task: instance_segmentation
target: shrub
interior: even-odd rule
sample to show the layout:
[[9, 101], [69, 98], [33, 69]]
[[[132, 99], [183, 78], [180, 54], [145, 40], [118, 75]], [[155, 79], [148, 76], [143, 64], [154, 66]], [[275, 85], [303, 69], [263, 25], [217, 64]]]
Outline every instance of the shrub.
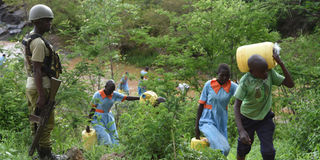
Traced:
[[[19, 57], [17, 58], [7, 59], [7, 61], [1, 66], [0, 71], [0, 100], [1, 98], [0, 104], [1, 108], [0, 109], [0, 125], [1, 129], [8, 130], [12, 129], [17, 131], [21, 130], [27, 126], [29, 126], [28, 117], [28, 112], [27, 101], [25, 95], [25, 83], [26, 77], [22, 69], [23, 67], [23, 59], [18, 56], [20, 55], [14, 55]], [[13, 56], [13, 53], [9, 52], [9, 56]]]

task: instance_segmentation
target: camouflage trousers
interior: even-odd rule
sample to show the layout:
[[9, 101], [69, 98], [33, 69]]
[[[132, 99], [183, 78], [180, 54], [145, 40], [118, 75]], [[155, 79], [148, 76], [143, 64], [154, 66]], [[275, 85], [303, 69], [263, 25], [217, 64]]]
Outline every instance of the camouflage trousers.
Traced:
[[[50, 115], [50, 116], [44, 129], [42, 133], [41, 134], [39, 141], [39, 147], [51, 147], [51, 143], [50, 139], [51, 133], [54, 127], [54, 110]], [[38, 94], [36, 89], [26, 89], [26, 94], [28, 101], [28, 106], [29, 114], [35, 114], [36, 107], [36, 103], [38, 98]], [[31, 132], [32, 130], [32, 136], [34, 136], [36, 132], [36, 130], [35, 130], [37, 125], [36, 123], [30, 122]], [[50, 96], [49, 95], [49, 89], [45, 89], [46, 97]]]

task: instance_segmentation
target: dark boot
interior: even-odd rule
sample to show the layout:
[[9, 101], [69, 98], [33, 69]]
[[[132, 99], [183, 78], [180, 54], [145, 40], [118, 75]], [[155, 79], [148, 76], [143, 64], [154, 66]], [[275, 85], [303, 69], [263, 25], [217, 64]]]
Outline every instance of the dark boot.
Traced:
[[49, 147], [39, 147], [39, 150], [38, 151], [40, 160], [55, 160], [55, 159], [51, 152], [51, 148]]
[[49, 147], [40, 147], [40, 151], [39, 154], [40, 160], [66, 160], [69, 158], [65, 155], [55, 155], [51, 152], [51, 148]]

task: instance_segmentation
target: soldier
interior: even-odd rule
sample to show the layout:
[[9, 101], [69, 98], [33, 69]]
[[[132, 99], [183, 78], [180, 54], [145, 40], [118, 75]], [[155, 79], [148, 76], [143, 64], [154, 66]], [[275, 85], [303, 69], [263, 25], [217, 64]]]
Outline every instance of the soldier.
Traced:
[[[22, 42], [25, 48], [25, 67], [27, 74], [26, 93], [28, 104], [29, 113], [38, 115], [44, 107], [49, 98], [50, 82], [50, 78], [53, 77], [58, 78], [61, 71], [61, 66], [60, 61], [58, 55], [54, 51], [52, 47], [42, 36], [45, 33], [50, 31], [51, 26], [54, 15], [51, 9], [45, 5], [40, 4], [33, 6], [30, 10], [29, 15], [29, 19], [32, 23], [34, 25], [34, 29], [28, 34], [24, 38]], [[40, 139], [37, 147], [37, 151], [41, 160], [54, 159], [58, 159], [51, 153], [51, 146], [50, 135], [54, 127], [54, 112], [52, 112], [45, 127], [43, 132], [41, 133]], [[37, 127], [37, 123], [30, 122], [33, 137], [35, 135]]]

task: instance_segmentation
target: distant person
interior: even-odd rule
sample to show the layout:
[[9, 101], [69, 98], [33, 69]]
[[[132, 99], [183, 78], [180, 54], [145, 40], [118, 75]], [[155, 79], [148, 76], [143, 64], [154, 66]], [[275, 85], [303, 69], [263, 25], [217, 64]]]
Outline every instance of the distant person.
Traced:
[[141, 96], [145, 91], [146, 93], [146, 86], [142, 86], [142, 82], [148, 79], [147, 74], [149, 70], [149, 67], [144, 68], [146, 69], [141, 70], [140, 75], [140, 79], [138, 85], [138, 95]]
[[6, 55], [5, 54], [1, 54], [3, 55], [0, 57], [0, 66], [4, 64], [2, 63], [4, 63], [6, 59]]
[[228, 110], [228, 106], [230, 99], [234, 94], [237, 88], [237, 84], [229, 80], [230, 76], [230, 67], [226, 64], [223, 63], [219, 65], [217, 72], [218, 78], [207, 81], [204, 86], [200, 97], [195, 128], [196, 139], [200, 139], [200, 130], [208, 140], [211, 148], [221, 150], [224, 155], [227, 156], [230, 150], [230, 147], [228, 142], [227, 131]]
[[[51, 77], [58, 78], [60, 73], [62, 72], [59, 57], [52, 47], [49, 42], [42, 37], [46, 33], [50, 31], [54, 15], [52, 11], [47, 5], [37, 4], [30, 9], [29, 15], [29, 19], [32, 23], [34, 27], [32, 31], [25, 36], [22, 42], [24, 46], [25, 54], [25, 67], [27, 75], [26, 90], [26, 97], [27, 95], [29, 113], [32, 114], [39, 115], [49, 98], [49, 93], [51, 85], [50, 79]], [[39, 144], [36, 148], [39, 155], [40, 160], [49, 159], [49, 160], [57, 158], [56, 156], [52, 154], [51, 139], [51, 133], [55, 125], [54, 120], [54, 111], [52, 111], [43, 131], [40, 135]], [[32, 134], [34, 136], [36, 132], [37, 128], [37, 123], [31, 122], [30, 123]]]
[[141, 80], [146, 80], [147, 78], [147, 74], [149, 70], [149, 67], [146, 67], [146, 68], [140, 71], [140, 76]]
[[119, 84], [118, 88], [118, 92], [122, 92], [126, 94], [127, 95], [129, 95], [129, 91], [128, 80], [129, 74], [130, 73], [126, 72], [125, 73], [122, 77]]
[[186, 94], [188, 91], [190, 87], [188, 84], [184, 83], [179, 83], [178, 87], [176, 88], [184, 94]]
[[[115, 144], [118, 144], [118, 134], [116, 129], [116, 125], [115, 121], [114, 116], [111, 111], [112, 105], [113, 107], [114, 102], [119, 101], [123, 102], [125, 100], [131, 101], [140, 99], [139, 97], [131, 96], [126, 96], [118, 92], [114, 91], [115, 89], [115, 84], [113, 80], [108, 80], [106, 83], [105, 88], [94, 93], [91, 103], [93, 108], [91, 109], [90, 113], [93, 113], [93, 117], [92, 121], [93, 127], [96, 131], [99, 144], [102, 144], [111, 146]], [[92, 114], [88, 117], [91, 118]]]
[[254, 133], [256, 132], [260, 140], [260, 151], [264, 160], [274, 160], [276, 152], [273, 145], [273, 135], [275, 130], [275, 126], [272, 119], [275, 114], [271, 111], [272, 99], [272, 85], [278, 85], [276, 86], [284, 85], [291, 89], [294, 85], [294, 83], [288, 71], [278, 55], [274, 50], [273, 55], [274, 60], [279, 64], [285, 77], [279, 74], [274, 69], [268, 70], [268, 65], [265, 59], [259, 55], [252, 55], [248, 60], [249, 72], [242, 76], [235, 94], [236, 99], [234, 105], [235, 119], [239, 134], [237, 152], [237, 160], [244, 160], [246, 156], [251, 150], [251, 146], [254, 140]]

